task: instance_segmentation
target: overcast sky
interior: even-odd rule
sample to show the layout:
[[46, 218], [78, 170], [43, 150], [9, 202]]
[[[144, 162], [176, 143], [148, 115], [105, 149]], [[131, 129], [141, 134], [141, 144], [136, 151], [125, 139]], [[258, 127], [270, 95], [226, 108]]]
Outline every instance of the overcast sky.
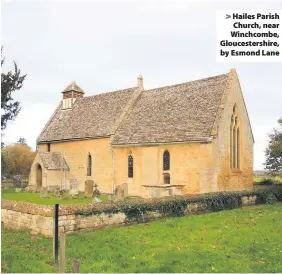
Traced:
[[4, 70], [11, 68], [13, 59], [27, 76], [22, 89], [16, 93], [15, 98], [20, 101], [22, 109], [16, 120], [9, 124], [3, 140], [6, 144], [16, 142], [21, 136], [27, 139], [28, 144], [35, 148], [37, 136], [62, 98], [61, 92], [71, 81], [75, 81], [88, 95], [92, 95], [137, 85], [137, 75], [142, 74], [144, 78], [144, 85], [146, 89], [227, 73], [233, 66], [237, 70], [248, 110], [255, 139], [254, 168], [261, 169], [265, 160], [264, 153], [268, 140], [267, 134], [274, 127], [278, 126], [277, 121], [282, 115], [282, 63], [217, 63], [215, 49], [216, 31], [215, 18], [216, 10], [225, 9], [235, 10], [282, 9], [282, 1], [196, 1], [43, 1], [2, 1], [2, 43], [6, 60]]

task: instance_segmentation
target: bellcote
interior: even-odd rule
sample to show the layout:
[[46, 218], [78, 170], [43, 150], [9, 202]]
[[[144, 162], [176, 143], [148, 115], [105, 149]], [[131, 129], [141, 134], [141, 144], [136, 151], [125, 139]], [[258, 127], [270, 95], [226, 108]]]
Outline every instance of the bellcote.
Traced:
[[77, 82], [73, 82], [62, 91], [63, 95], [63, 109], [71, 109], [75, 102], [77, 98], [83, 97], [84, 95], [84, 91], [75, 83]]

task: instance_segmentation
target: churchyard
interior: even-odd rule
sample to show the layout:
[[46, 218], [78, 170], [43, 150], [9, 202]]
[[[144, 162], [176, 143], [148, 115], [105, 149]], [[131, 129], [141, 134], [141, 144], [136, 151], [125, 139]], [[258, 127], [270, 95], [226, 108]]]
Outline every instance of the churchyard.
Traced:
[[[16, 188], [11, 188], [7, 190], [2, 190], [2, 199], [19, 201], [28, 202], [36, 204], [47, 205], [62, 204], [79, 204], [90, 203], [93, 201], [93, 197], [86, 197], [84, 196], [84, 192], [79, 192], [75, 197], [71, 197], [66, 193], [61, 193], [63, 194], [57, 196], [52, 193], [51, 192], [47, 193], [46, 197], [41, 197], [39, 192], [26, 192], [24, 191], [20, 192], [16, 192]], [[102, 202], [108, 200], [108, 196], [106, 195], [100, 195], [99, 198]]]
[[85, 192], [78, 191], [77, 186], [77, 180], [71, 180], [70, 185], [70, 189], [68, 190], [61, 189], [57, 187], [50, 189], [45, 187], [41, 187], [40, 191], [32, 189], [28, 186], [26, 182], [19, 177], [14, 176], [16, 177], [9, 181], [5, 181], [1, 182], [2, 188], [2, 199], [20, 201], [43, 205], [66, 204], [82, 204], [86, 203], [107, 201], [109, 199], [109, 195], [101, 195], [97, 185], [91, 180], [85, 181]]
[[[111, 228], [80, 234], [66, 235], [66, 271], [70, 272], [70, 258], [80, 259], [80, 272], [274, 272], [282, 272], [282, 263], [281, 259], [282, 253], [282, 202], [271, 205], [262, 205], [245, 207], [237, 209], [200, 215], [161, 219], [156, 221], [117, 228]], [[16, 232], [2, 228], [2, 273], [12, 272], [16, 273], [23, 272], [57, 272], [58, 268], [54, 264], [52, 253], [52, 240], [39, 235], [31, 235], [27, 232]]]
[[59, 266], [54, 263], [53, 248], [53, 224], [54, 204], [60, 204], [58, 231], [66, 234], [65, 257], [66, 272], [70, 272], [72, 257], [80, 261], [80, 272], [282, 272], [282, 230], [282, 188], [280, 183], [267, 185], [249, 192], [232, 192], [196, 195], [164, 197], [150, 200], [139, 198], [127, 197], [124, 188], [117, 188], [114, 195], [101, 194], [94, 182], [86, 182], [84, 192], [51, 190], [42, 187], [40, 192], [29, 192], [29, 189], [10, 188], [2, 189], [2, 273], [13, 272], [58, 272]]

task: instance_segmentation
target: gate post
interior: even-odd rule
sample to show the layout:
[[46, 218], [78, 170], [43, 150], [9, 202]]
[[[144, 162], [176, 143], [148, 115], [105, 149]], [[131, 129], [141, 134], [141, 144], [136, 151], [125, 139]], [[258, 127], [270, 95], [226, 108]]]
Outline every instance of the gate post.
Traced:
[[59, 217], [59, 204], [55, 204], [54, 209], [54, 226], [53, 243], [53, 250], [55, 265], [59, 264], [58, 263], [58, 258], [59, 240], [59, 227], [58, 223]]

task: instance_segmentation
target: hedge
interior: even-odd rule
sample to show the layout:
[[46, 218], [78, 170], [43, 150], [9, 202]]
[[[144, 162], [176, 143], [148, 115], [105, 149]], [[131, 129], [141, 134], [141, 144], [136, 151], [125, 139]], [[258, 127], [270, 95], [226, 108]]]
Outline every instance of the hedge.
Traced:
[[124, 213], [129, 221], [133, 220], [139, 222], [145, 221], [146, 212], [156, 212], [163, 213], [169, 216], [183, 216], [188, 205], [188, 209], [190, 203], [201, 203], [207, 211], [217, 211], [234, 209], [242, 206], [242, 197], [256, 196], [256, 204], [264, 204], [273, 203], [278, 201], [282, 201], [282, 186], [272, 186], [266, 189], [240, 192], [222, 192], [203, 194], [194, 196], [190, 195], [176, 196], [172, 196], [153, 199], [144, 199], [140, 198], [136, 199], [125, 199], [125, 201], [116, 203], [102, 203], [89, 210], [79, 210], [74, 213], [77, 215], [95, 215], [103, 213], [110, 214], [120, 212]]

